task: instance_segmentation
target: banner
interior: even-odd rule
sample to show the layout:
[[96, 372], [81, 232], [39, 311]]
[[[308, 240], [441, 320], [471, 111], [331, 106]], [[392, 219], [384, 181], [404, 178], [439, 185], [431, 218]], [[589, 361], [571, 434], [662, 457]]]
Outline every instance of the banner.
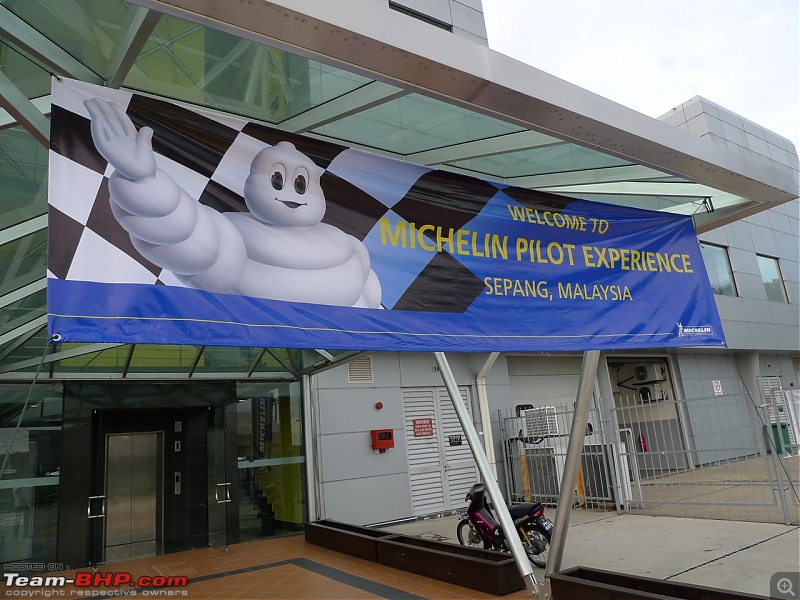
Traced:
[[689, 217], [579, 200], [520, 188], [399, 161], [152, 98], [63, 79], [53, 82], [49, 194], [48, 330], [63, 341], [292, 347], [409, 351], [573, 351], [724, 344], [724, 337], [692, 224]]

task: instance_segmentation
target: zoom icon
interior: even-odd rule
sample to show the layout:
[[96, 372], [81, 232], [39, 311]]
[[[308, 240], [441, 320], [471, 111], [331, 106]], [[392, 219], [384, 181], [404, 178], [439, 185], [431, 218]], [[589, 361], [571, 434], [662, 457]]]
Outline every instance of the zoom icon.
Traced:
[[800, 572], [780, 572], [772, 575], [770, 582], [770, 598], [776, 600], [793, 599], [797, 600], [800, 599]]

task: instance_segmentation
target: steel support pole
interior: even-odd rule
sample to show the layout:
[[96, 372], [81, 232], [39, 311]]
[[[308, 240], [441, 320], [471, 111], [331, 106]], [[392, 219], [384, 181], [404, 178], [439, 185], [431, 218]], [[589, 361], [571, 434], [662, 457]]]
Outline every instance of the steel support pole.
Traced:
[[465, 435], [481, 476], [484, 482], [511, 552], [531, 596], [538, 596], [538, 585], [530, 562], [525, 552], [491, 467], [483, 451], [480, 439], [472, 421], [464, 405], [456, 382], [444, 352], [433, 352], [436, 362], [460, 423]]
[[553, 531], [547, 563], [545, 577], [550, 577], [552, 573], [560, 571], [577, 481], [578, 468], [585, 436], [593, 389], [599, 361], [600, 350], [584, 351], [582, 367], [566, 457], [563, 472]]
[[488, 397], [486, 383], [486, 377], [499, 356], [499, 352], [491, 352], [476, 378], [476, 383], [483, 433], [483, 439], [486, 456], [494, 474], [495, 480], [499, 479], [497, 476], [496, 459], [493, 437], [491, 419], [488, 402]]

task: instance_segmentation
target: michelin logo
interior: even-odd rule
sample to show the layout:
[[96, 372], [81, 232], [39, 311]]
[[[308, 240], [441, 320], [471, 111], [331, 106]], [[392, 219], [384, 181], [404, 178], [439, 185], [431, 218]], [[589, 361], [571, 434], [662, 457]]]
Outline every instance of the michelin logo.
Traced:
[[689, 335], [699, 335], [712, 334], [712, 326], [685, 326], [679, 322], [677, 324], [678, 333], [678, 337], [683, 337]]

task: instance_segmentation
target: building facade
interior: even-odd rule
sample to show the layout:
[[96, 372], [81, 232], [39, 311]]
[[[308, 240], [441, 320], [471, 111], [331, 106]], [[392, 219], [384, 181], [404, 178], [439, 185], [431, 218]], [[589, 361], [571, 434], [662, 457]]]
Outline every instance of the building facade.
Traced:
[[[657, 369], [661, 393], [688, 398], [720, 381], [723, 391], [740, 380], [755, 386], [760, 375], [782, 376], [784, 385], [797, 381], [797, 237], [797, 156], [791, 144], [742, 122], [745, 144], [721, 121], [701, 131], [691, 107], [683, 106], [683, 123], [651, 119], [489, 50], [479, 0], [425, 2], [364, 0], [311, 4], [295, 0], [260, 3], [205, 3], [194, 0], [72, 0], [7, 2], [0, 6], [0, 192], [3, 202], [0, 229], [0, 392], [0, 558], [3, 564], [24, 561], [52, 570], [291, 533], [319, 515], [370, 524], [455, 508], [476, 473], [430, 355], [330, 350], [202, 346], [54, 343], [47, 332], [46, 281], [49, 266], [61, 250], [47, 245], [47, 191], [51, 75], [125, 89], [267, 124], [287, 131], [462, 174], [582, 198], [692, 214], [720, 289], [717, 299], [728, 337], [729, 351], [609, 355], [604, 358], [606, 398], [642, 365]], [[457, 355], [451, 359], [464, 399], [487, 439], [502, 481], [514, 477], [501, 468], [506, 441], [500, 412], [573, 401], [580, 356], [505, 356]], [[378, 453], [369, 444], [372, 430], [393, 429], [395, 446]], [[741, 436], [757, 437], [748, 405], [744, 405]], [[702, 439], [700, 414], [691, 421], [696, 439]], [[731, 261], [727, 280], [720, 255]], [[716, 208], [699, 209], [710, 196]]]

